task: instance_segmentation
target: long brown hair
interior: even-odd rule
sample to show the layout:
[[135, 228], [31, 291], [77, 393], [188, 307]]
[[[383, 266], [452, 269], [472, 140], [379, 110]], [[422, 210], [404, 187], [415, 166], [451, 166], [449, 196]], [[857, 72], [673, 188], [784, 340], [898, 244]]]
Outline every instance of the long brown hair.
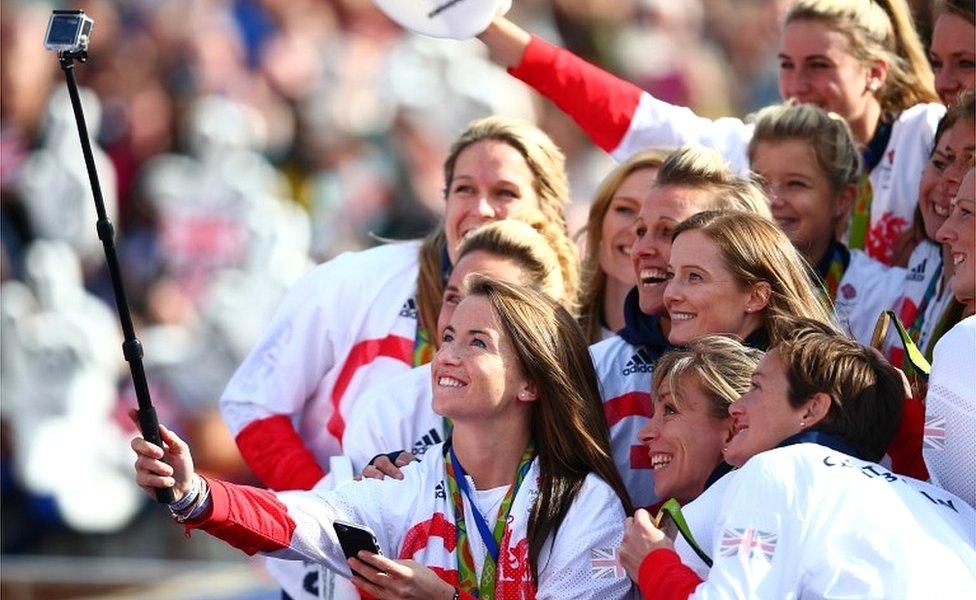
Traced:
[[529, 561], [533, 576], [538, 581], [538, 561], [542, 548], [550, 536], [554, 537], [589, 473], [598, 475], [615, 491], [627, 513], [631, 512], [629, 497], [613, 461], [597, 378], [582, 331], [573, 317], [549, 297], [525, 287], [513, 285], [474, 274], [467, 280], [468, 294], [486, 297], [511, 341], [524, 375], [535, 384], [538, 394], [531, 417], [531, 435], [536, 447], [540, 474], [538, 495], [532, 506], [528, 524]]
[[[533, 175], [534, 187], [539, 203], [539, 209], [556, 231], [562, 231], [562, 236], [556, 239], [561, 257], [575, 254], [575, 245], [569, 237], [563, 211], [569, 195], [569, 188], [563, 153], [547, 135], [526, 121], [502, 116], [492, 116], [472, 122], [453, 144], [444, 165], [445, 185], [444, 192], [445, 198], [453, 180], [456, 163], [462, 151], [472, 144], [484, 140], [493, 140], [507, 144], [520, 152]], [[436, 325], [444, 290], [443, 274], [446, 268], [446, 238], [442, 224], [424, 239], [420, 249], [417, 288], [418, 317], [421, 325], [428, 332], [436, 332]], [[564, 276], [568, 286], [575, 290], [578, 286], [578, 273], [566, 272]]]
[[790, 9], [786, 18], [786, 24], [796, 20], [813, 20], [822, 22], [847, 36], [852, 55], [865, 63], [874, 60], [882, 60], [888, 67], [888, 75], [884, 84], [875, 94], [884, 112], [898, 113], [916, 104], [929, 102], [936, 103], [940, 101], [934, 86], [934, 76], [918, 34], [914, 27], [910, 10], [905, 0], [799, 0]]
[[612, 170], [600, 183], [590, 208], [587, 223], [580, 233], [585, 235], [585, 252], [582, 269], [582, 283], [580, 291], [580, 320], [589, 342], [594, 343], [600, 340], [604, 306], [604, 298], [607, 282], [607, 276], [600, 265], [600, 247], [602, 240], [602, 227], [614, 195], [628, 176], [643, 169], [659, 169], [669, 152], [661, 149], [646, 149], [636, 153]]
[[815, 290], [814, 283], [810, 278], [808, 265], [783, 232], [769, 219], [741, 211], [705, 211], [690, 217], [676, 227], [672, 236], [673, 241], [684, 232], [699, 230], [719, 247], [725, 264], [743, 289], [760, 282], [766, 282], [771, 288], [769, 300], [762, 312], [762, 325], [771, 347], [787, 337], [797, 317], [806, 317], [836, 329], [834, 322]]

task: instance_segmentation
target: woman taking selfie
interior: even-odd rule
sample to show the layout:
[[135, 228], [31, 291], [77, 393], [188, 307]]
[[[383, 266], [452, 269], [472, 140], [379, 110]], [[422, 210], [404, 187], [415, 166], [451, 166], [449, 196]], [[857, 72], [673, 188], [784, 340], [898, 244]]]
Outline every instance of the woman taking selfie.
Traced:
[[899, 374], [876, 353], [816, 322], [800, 319], [782, 341], [766, 353], [752, 377], [751, 390], [730, 406], [730, 413], [735, 421], [734, 435], [723, 450], [726, 462], [739, 468], [713, 484], [684, 510], [695, 539], [715, 563], [709, 568], [698, 562], [704, 581], [688, 566], [697, 564], [685, 550], [680, 557], [643, 510], [629, 520], [620, 562], [639, 583], [645, 598], [780, 597], [967, 597], [976, 591], [976, 556], [972, 526], [976, 513], [961, 500], [929, 484], [895, 475], [872, 461], [879, 459], [898, 423], [902, 385]]
[[[161, 428], [168, 452], [137, 439], [132, 442], [137, 455], [137, 481], [151, 493], [154, 486], [173, 486], [188, 527], [202, 529], [250, 553], [259, 552], [280, 557], [317, 562], [345, 575], [356, 570], [353, 580], [364, 592], [381, 597], [455, 598], [459, 597], [624, 598], [630, 593], [629, 581], [613, 572], [602, 578], [594, 577], [590, 557], [619, 543], [626, 495], [609, 455], [601, 412], [598, 386], [579, 327], [567, 312], [542, 294], [491, 280], [477, 278], [454, 313], [433, 363], [434, 409], [455, 423], [451, 443], [431, 449], [424, 461], [406, 466], [403, 480], [363, 480], [326, 492], [273, 492], [204, 479], [194, 473], [188, 447], [167, 429]], [[374, 531], [383, 556], [363, 551], [347, 562], [330, 531], [336, 518], [368, 526]]]

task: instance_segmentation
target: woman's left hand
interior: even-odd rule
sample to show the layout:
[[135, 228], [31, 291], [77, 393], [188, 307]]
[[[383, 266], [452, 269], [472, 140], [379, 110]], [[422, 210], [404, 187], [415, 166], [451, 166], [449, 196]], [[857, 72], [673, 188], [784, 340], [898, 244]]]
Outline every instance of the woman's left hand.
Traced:
[[648, 554], [654, 550], [661, 548], [673, 549], [673, 543], [664, 533], [655, 526], [649, 513], [643, 509], [638, 509], [633, 516], [626, 519], [623, 541], [618, 551], [618, 560], [632, 580], [637, 581], [641, 563]]
[[381, 600], [386, 599], [438, 599], [451, 600], [454, 596], [455, 588], [442, 580], [430, 569], [412, 560], [392, 560], [384, 556], [360, 550], [358, 556], [347, 560], [353, 572], [352, 582], [361, 590]]

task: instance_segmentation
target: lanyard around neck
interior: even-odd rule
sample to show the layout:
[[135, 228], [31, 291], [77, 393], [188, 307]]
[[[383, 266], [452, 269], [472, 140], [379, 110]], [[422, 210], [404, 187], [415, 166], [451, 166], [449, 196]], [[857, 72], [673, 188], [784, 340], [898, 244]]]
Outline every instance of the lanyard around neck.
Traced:
[[[534, 444], [530, 442], [521, 458], [517, 469], [515, 482], [509, 488], [500, 506], [494, 529], [490, 529], [486, 520], [471, 497], [471, 491], [466, 479], [466, 474], [456, 456], [453, 446], [449, 447], [445, 463], [446, 478], [454, 507], [457, 543], [455, 551], [457, 556], [459, 575], [459, 583], [462, 589], [483, 600], [493, 600], [495, 593], [497, 564], [500, 553], [500, 543], [503, 538], [514, 498], [530, 467], [535, 454]], [[464, 503], [462, 494], [468, 498], [477, 529], [487, 551], [482, 570], [480, 585], [476, 584], [477, 579], [464, 516]]]

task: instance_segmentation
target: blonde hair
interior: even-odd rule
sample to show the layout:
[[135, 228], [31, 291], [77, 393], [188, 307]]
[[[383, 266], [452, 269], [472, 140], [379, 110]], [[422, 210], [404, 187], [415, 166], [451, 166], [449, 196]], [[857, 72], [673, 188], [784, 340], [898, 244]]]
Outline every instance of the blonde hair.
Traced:
[[784, 233], [769, 219], [741, 211], [705, 211], [688, 218], [675, 228], [672, 239], [688, 231], [699, 230], [718, 245], [726, 265], [742, 288], [747, 288], [759, 282], [766, 282], [771, 288], [769, 300], [762, 312], [762, 326], [771, 347], [789, 335], [792, 324], [798, 317], [808, 318], [836, 328], [831, 316], [819, 298], [809, 274], [809, 267]]
[[[445, 183], [445, 198], [453, 180], [456, 163], [461, 153], [472, 144], [485, 140], [492, 140], [504, 143], [516, 149], [523, 157], [533, 176], [534, 190], [538, 198], [539, 209], [557, 231], [562, 231], [562, 236], [554, 240], [565, 256], [575, 252], [574, 245], [567, 232], [564, 211], [569, 194], [564, 154], [547, 135], [526, 121], [502, 116], [490, 116], [472, 122], [453, 144], [444, 165]], [[421, 325], [427, 332], [435, 331], [444, 289], [443, 274], [447, 265], [446, 238], [442, 224], [424, 239], [420, 249], [417, 288], [418, 317]], [[566, 285], [574, 285], [568, 279]]]
[[538, 559], [547, 540], [556, 535], [587, 475], [592, 472], [604, 480], [616, 493], [626, 512], [630, 512], [629, 498], [613, 460], [609, 442], [609, 431], [603, 411], [598, 379], [582, 331], [573, 317], [550, 298], [529, 288], [510, 284], [473, 274], [466, 281], [470, 296], [486, 297], [510, 340], [524, 376], [535, 385], [538, 393], [530, 419], [531, 437], [535, 443], [539, 468], [538, 495], [532, 503], [527, 529], [529, 565], [534, 579], [538, 581]]
[[729, 418], [728, 406], [749, 390], [751, 377], [763, 355], [764, 351], [746, 346], [733, 338], [725, 335], [709, 335], [692, 342], [688, 346], [667, 351], [655, 364], [651, 388], [655, 393], [666, 380], [672, 395], [677, 401], [681, 400], [681, 388], [686, 376], [693, 377], [709, 400], [708, 410], [712, 417], [722, 420]]
[[713, 149], [698, 145], [685, 145], [669, 154], [658, 172], [657, 187], [671, 186], [699, 188], [712, 192], [707, 210], [738, 210], [750, 212], [764, 217], [771, 218], [768, 200], [760, 187], [753, 182], [739, 177], [728, 167], [723, 157]]
[[861, 158], [849, 126], [841, 117], [810, 104], [801, 104], [790, 101], [762, 109], [749, 118], [756, 126], [748, 147], [748, 156], [752, 163], [757, 145], [761, 142], [775, 142], [787, 140], [797, 140], [805, 143], [813, 152], [818, 166], [826, 177], [832, 191], [837, 195], [849, 184], [856, 182], [861, 168]]
[[[470, 253], [481, 251], [516, 262], [524, 271], [530, 287], [547, 295], [561, 304], [567, 310], [571, 311], [574, 303], [574, 294], [567, 288], [560, 259], [551, 242], [551, 232], [547, 232], [544, 226], [545, 222], [540, 213], [537, 218], [527, 216], [526, 221], [510, 219], [487, 224], [478, 228], [466, 237], [462, 244], [459, 254], [459, 260]], [[575, 260], [571, 266], [576, 269]]]
[[934, 87], [934, 76], [905, 0], [798, 0], [787, 13], [786, 24], [798, 20], [812, 20], [822, 22], [847, 36], [851, 54], [864, 63], [880, 59], [889, 67], [885, 83], [875, 94], [884, 111], [896, 113], [920, 103], [940, 101]]
[[580, 320], [588, 339], [592, 343], [600, 340], [607, 276], [600, 264], [600, 247], [602, 240], [602, 228], [613, 197], [626, 178], [638, 171], [645, 169], [659, 169], [668, 155], [668, 151], [661, 149], [645, 149], [634, 154], [614, 169], [602, 180], [591, 205], [586, 226], [581, 231], [586, 237], [579, 304], [580, 308]]

